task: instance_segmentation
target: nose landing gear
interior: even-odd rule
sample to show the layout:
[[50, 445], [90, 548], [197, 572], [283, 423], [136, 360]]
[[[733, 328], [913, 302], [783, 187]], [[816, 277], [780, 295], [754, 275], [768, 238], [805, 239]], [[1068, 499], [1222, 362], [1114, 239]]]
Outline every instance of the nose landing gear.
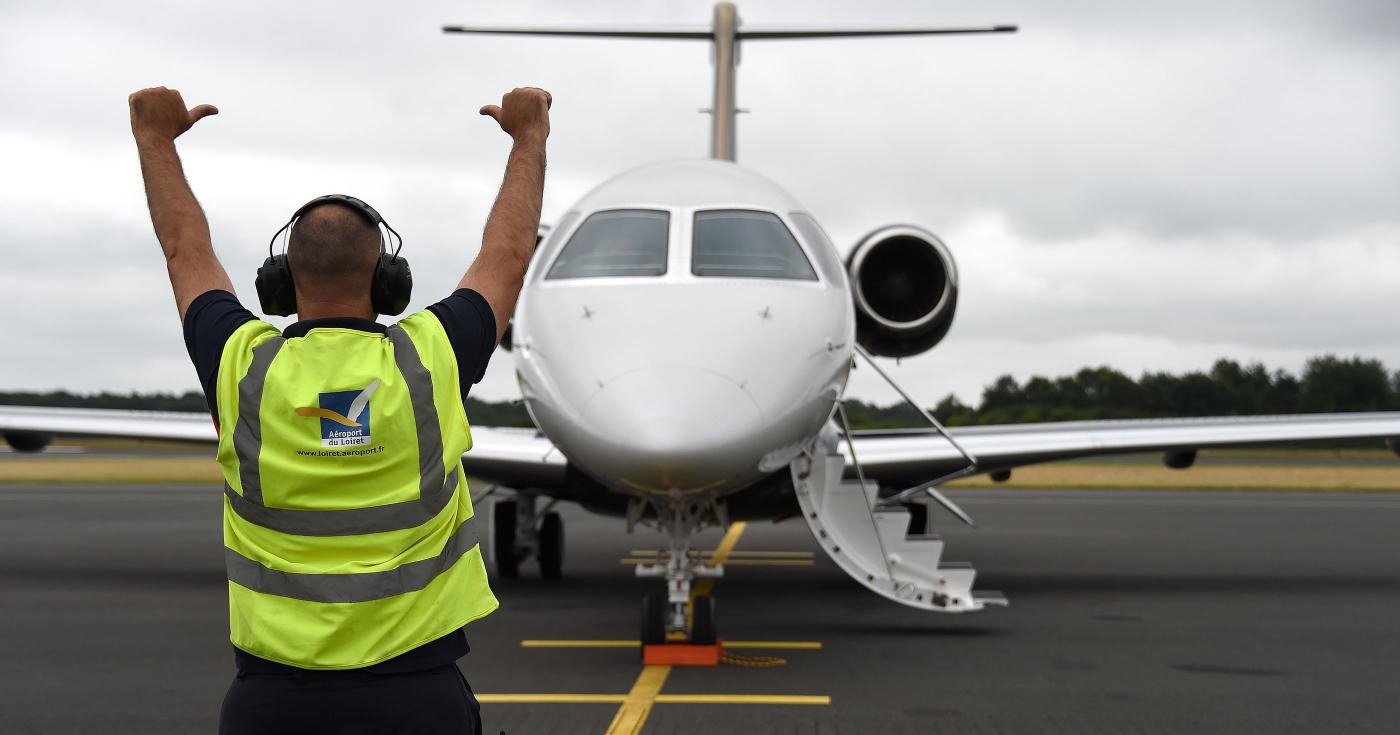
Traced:
[[702, 504], [690, 502], [678, 493], [674, 492], [668, 496], [637, 501], [629, 515], [629, 529], [642, 519], [647, 502], [656, 516], [655, 525], [668, 537], [668, 548], [660, 550], [656, 564], [638, 564], [636, 572], [637, 577], [657, 577], [666, 579], [667, 592], [650, 594], [643, 599], [640, 638], [644, 646], [664, 643], [675, 633], [694, 644], [712, 645], [718, 640], [714, 598], [704, 593], [691, 597], [693, 581], [698, 578], [720, 578], [723, 574], [723, 565], [707, 563], [691, 550], [691, 542], [698, 531], [708, 525], [726, 525], [722, 506], [713, 502]]

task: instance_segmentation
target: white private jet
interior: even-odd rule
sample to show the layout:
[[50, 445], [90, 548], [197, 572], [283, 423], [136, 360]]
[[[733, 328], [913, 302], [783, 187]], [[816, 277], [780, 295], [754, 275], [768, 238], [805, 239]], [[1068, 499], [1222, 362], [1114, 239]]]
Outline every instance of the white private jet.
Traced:
[[[980, 472], [1002, 481], [1018, 466], [1091, 455], [1161, 450], [1169, 467], [1189, 468], [1199, 448], [1318, 439], [1383, 438], [1399, 451], [1400, 413], [1378, 413], [1055, 423], [946, 429], [890, 381], [931, 424], [927, 430], [851, 432], [840, 403], [856, 356], [885, 376], [873, 358], [914, 356], [938, 345], [953, 321], [960, 283], [950, 249], [933, 234], [913, 225], [882, 226], [860, 240], [844, 261], [810, 213], [777, 184], [734, 163], [734, 51], [739, 40], [1003, 32], [1016, 28], [741, 29], [732, 3], [718, 3], [711, 28], [616, 30], [447, 26], [447, 32], [701, 39], [715, 44], [712, 160], [669, 161], [643, 166], [606, 181], [569, 209], [536, 249], [508, 338], [524, 400], [537, 430], [475, 427], [475, 447], [462, 458], [468, 473], [499, 494], [493, 505], [492, 555], [500, 575], [516, 576], [521, 561], [536, 556], [545, 577], [561, 574], [564, 526], [549, 506], [562, 499], [626, 519], [626, 528], [653, 526], [666, 538], [655, 563], [637, 566], [637, 575], [665, 578], [667, 591], [644, 600], [641, 635], [649, 643], [681, 630], [697, 643], [715, 641], [714, 599], [699, 595], [687, 616], [693, 579], [723, 574], [689, 548], [696, 532], [736, 520], [801, 515], [829, 557], [861, 584], [895, 602], [933, 612], [969, 612], [1007, 603], [1001, 594], [975, 591], [972, 566], [942, 561], [943, 542], [927, 530], [928, 503], [938, 503], [965, 521], [971, 520], [937, 489], [944, 481]], [[204, 414], [0, 407], [0, 431], [16, 449], [38, 450], [56, 435], [124, 436], [214, 442], [213, 428]]]

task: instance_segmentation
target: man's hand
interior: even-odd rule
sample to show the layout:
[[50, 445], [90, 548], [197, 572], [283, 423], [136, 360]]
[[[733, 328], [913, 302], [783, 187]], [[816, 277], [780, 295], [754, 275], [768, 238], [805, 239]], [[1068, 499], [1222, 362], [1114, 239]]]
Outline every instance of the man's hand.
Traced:
[[138, 140], [149, 139], [171, 141], [186, 131], [196, 122], [204, 117], [218, 113], [217, 107], [207, 104], [202, 104], [188, 110], [179, 92], [165, 87], [155, 87], [141, 90], [130, 95], [129, 103], [132, 133]]
[[533, 87], [526, 87], [515, 89], [503, 96], [501, 105], [484, 105], [480, 110], [480, 114], [489, 116], [496, 120], [502, 129], [518, 142], [524, 139], [536, 139], [541, 142], [548, 137], [550, 129], [548, 111], [552, 103], [552, 96], [545, 90]]
[[233, 285], [213, 251], [207, 220], [185, 179], [181, 163], [173, 141], [204, 116], [218, 113], [212, 105], [200, 105], [193, 109], [187, 109], [178, 91], [160, 87], [141, 90], [129, 96], [131, 124], [137, 147], [153, 227], [164, 253], [180, 316], [182, 321], [190, 304], [203, 292], [218, 289], [233, 291]]
[[549, 129], [548, 111], [552, 101], [550, 93], [538, 88], [527, 87], [514, 89], [504, 96], [500, 106], [490, 105], [481, 108], [481, 114], [493, 117], [515, 142], [509, 157], [502, 186], [486, 223], [481, 250], [458, 286], [475, 290], [490, 304], [495, 319], [498, 343], [511, 318], [529, 265], [538, 231], [545, 171], [545, 150]]

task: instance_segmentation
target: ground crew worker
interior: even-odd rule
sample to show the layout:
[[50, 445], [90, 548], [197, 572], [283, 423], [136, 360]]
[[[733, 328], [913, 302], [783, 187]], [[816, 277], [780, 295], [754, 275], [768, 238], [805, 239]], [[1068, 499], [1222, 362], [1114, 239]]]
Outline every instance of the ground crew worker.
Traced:
[[203, 104], [188, 110], [178, 91], [151, 87], [132, 94], [128, 102], [152, 221], [166, 261], [186, 341], [219, 432], [218, 457], [225, 480], [223, 526], [231, 634], [238, 671], [221, 708], [220, 733], [480, 733], [478, 705], [455, 662], [469, 650], [462, 626], [495, 610], [478, 543], [486, 530], [474, 514], [459, 460], [471, 440], [462, 400], [479, 379], [514, 309], [539, 228], [551, 96], [538, 88], [520, 88], [482, 109], [514, 140], [500, 192], [486, 224], [479, 254], [451, 296], [388, 327], [375, 321], [377, 313], [397, 314], [406, 307], [411, 280], [403, 259], [385, 245], [392, 231], [373, 208], [353, 197], [329, 196], [307, 203], [290, 220], [286, 255], [270, 257], [258, 274], [259, 299], [267, 313], [296, 313], [299, 321], [280, 332], [241, 306], [212, 246], [207, 221], [184, 177], [173, 140], [217, 109]]

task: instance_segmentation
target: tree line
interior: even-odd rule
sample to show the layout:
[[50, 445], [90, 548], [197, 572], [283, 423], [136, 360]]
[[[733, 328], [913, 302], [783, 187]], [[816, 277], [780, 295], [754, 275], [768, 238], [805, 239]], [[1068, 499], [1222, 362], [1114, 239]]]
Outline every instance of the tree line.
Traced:
[[[192, 391], [181, 393], [115, 393], [107, 392], [84, 394], [61, 391], [37, 392], [25, 391], [21, 392], [0, 392], [0, 405], [38, 406], [192, 412], [208, 413], [208, 405], [202, 392]], [[468, 397], [465, 402], [471, 423], [488, 426], [534, 427], [521, 403], [509, 401], [490, 402]]]
[[[976, 407], [967, 405], [951, 394], [929, 409], [947, 425], [999, 424], [1075, 420], [1309, 413], [1400, 410], [1400, 372], [1392, 373], [1377, 359], [1326, 355], [1310, 359], [1297, 377], [1284, 370], [1269, 371], [1260, 363], [1245, 364], [1220, 358], [1209, 370], [1183, 373], [1147, 372], [1135, 379], [1110, 367], [1086, 367], [1071, 375], [1052, 378], [1033, 376], [1023, 383], [1006, 374], [986, 386]], [[0, 392], [0, 404], [69, 407], [204, 412], [208, 408], [202, 393], [114, 393], [78, 394], [65, 391], [45, 392]], [[887, 428], [922, 426], [925, 422], [912, 407], [902, 404], [882, 406], [849, 399], [845, 407], [854, 428]], [[490, 402], [467, 398], [467, 412], [472, 423], [485, 426], [533, 426], [522, 404], [516, 401]]]
[[[1216, 361], [1210, 370], [1183, 373], [1147, 372], [1136, 379], [1110, 367], [1086, 367], [1071, 375], [1052, 378], [1033, 376], [1023, 383], [1005, 374], [984, 388], [979, 404], [970, 407], [951, 394], [929, 409], [947, 425], [1002, 424], [1078, 420], [1313, 413], [1400, 410], [1400, 372], [1390, 373], [1380, 360], [1359, 357], [1341, 358], [1331, 354], [1308, 359], [1300, 376], [1281, 370], [1270, 371], [1260, 363], [1243, 364], [1227, 358]], [[926, 424], [909, 405], [877, 406], [849, 400], [846, 411], [857, 428], [891, 428]]]

